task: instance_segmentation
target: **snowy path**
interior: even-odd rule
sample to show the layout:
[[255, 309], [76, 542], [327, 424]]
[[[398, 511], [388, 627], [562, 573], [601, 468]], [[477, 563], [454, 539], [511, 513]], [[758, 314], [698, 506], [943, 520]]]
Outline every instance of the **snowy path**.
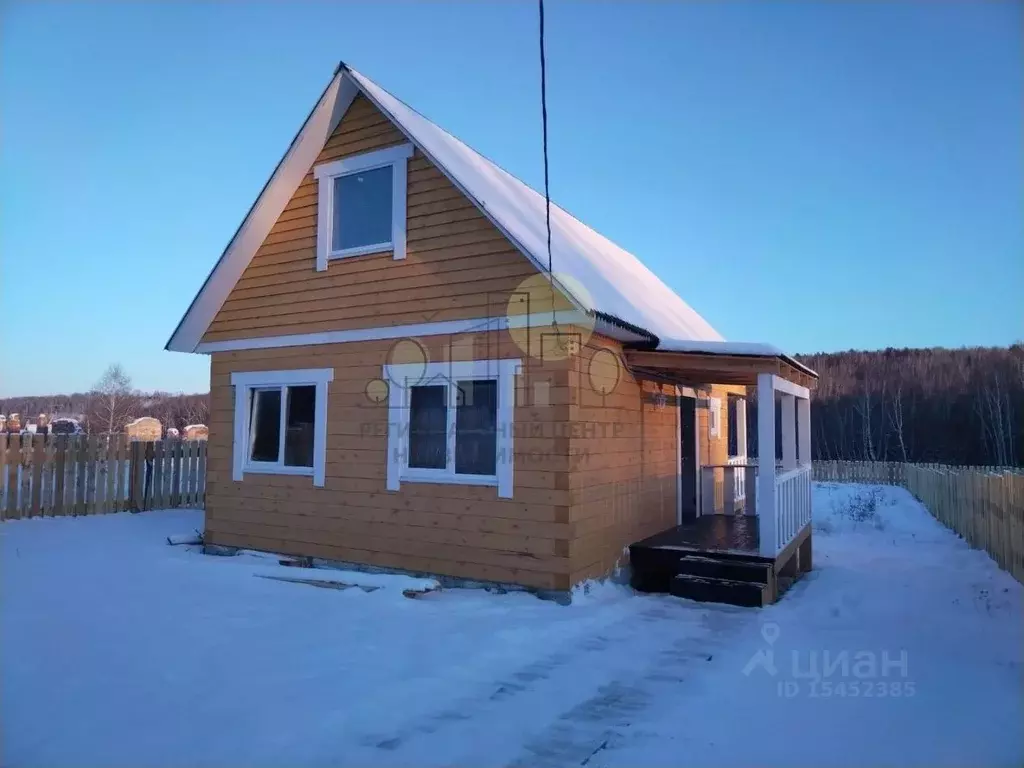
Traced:
[[[334, 590], [253, 578], [268, 562], [260, 557], [213, 558], [162, 543], [168, 533], [186, 533], [201, 524], [201, 515], [186, 510], [78, 519], [16, 521], [0, 525], [0, 729], [0, 765], [117, 765], [601, 766], [670, 765], [1019, 765], [1022, 760], [1022, 591], [1020, 585], [938, 525], [901, 490], [822, 485], [815, 494], [815, 571], [778, 604], [762, 611], [698, 604], [605, 586], [564, 608], [523, 594], [502, 596], [457, 589], [410, 601], [397, 590]], [[776, 673], [747, 665], [770, 650]], [[817, 680], [804, 675], [817, 664]]]

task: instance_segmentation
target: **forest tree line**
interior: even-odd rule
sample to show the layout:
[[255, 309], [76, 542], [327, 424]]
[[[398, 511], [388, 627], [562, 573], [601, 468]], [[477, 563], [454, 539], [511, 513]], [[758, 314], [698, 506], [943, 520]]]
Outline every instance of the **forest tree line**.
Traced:
[[797, 356], [799, 360], [819, 373], [819, 383], [812, 396], [812, 440], [814, 459], [931, 462], [965, 465], [1020, 466], [1024, 463], [1024, 343], [1001, 348], [921, 349], [889, 349], [878, 351], [851, 351]]

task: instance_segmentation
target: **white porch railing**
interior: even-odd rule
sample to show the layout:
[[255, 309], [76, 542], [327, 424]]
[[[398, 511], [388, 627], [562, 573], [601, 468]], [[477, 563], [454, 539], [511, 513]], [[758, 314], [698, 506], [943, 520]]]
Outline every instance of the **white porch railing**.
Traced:
[[[733, 494], [735, 501], [739, 502], [744, 500], [746, 496], [746, 472], [741, 470], [732, 472]], [[745, 467], [748, 461], [746, 456], [735, 456], [727, 458], [727, 464], [731, 466]], [[728, 476], [729, 472], [726, 472], [726, 482], [730, 482]]]
[[758, 376], [758, 437], [759, 451], [768, 456], [776, 456], [776, 394], [780, 399], [781, 468], [774, 462], [758, 462], [756, 512], [759, 518], [760, 554], [770, 557], [777, 556], [811, 520], [811, 442], [809, 390], [774, 374], [762, 373]]
[[[812, 466], [806, 465], [789, 470], [775, 477], [774, 515], [775, 519], [774, 534], [775, 538], [774, 545], [776, 553], [782, 550], [811, 519], [811, 488]], [[765, 532], [762, 526], [760, 534], [763, 542]]]
[[752, 487], [756, 476], [756, 466], [743, 457], [731, 457], [726, 465], [704, 465], [700, 467], [701, 489], [700, 513], [704, 515], [719, 514], [752, 514], [753, 498], [747, 499], [746, 487]]

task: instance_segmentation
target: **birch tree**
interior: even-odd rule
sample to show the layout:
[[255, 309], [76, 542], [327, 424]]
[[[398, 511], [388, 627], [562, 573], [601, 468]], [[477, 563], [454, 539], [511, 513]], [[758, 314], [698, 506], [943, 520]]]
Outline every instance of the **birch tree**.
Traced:
[[129, 417], [132, 405], [133, 393], [130, 377], [118, 362], [109, 366], [90, 392], [89, 425], [91, 431], [100, 428], [105, 435], [121, 432]]

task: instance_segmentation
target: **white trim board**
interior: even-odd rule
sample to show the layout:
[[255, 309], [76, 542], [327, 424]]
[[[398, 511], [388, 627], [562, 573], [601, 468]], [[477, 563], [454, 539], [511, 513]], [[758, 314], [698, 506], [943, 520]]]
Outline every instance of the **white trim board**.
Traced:
[[[447, 321], [299, 334], [238, 339], [200, 343], [194, 351], [201, 353], [206, 353], [328, 344], [351, 342], [395, 339], [407, 337], [473, 333], [528, 327], [533, 322], [539, 327], [550, 325], [551, 313], [534, 313], [529, 315], [522, 315]], [[556, 322], [568, 325], [589, 319], [583, 313], [573, 310], [562, 310], [555, 313]]]
[[772, 388], [777, 391], [805, 400], [809, 398], [810, 393], [808, 388], [799, 385], [777, 375], [772, 375]]

